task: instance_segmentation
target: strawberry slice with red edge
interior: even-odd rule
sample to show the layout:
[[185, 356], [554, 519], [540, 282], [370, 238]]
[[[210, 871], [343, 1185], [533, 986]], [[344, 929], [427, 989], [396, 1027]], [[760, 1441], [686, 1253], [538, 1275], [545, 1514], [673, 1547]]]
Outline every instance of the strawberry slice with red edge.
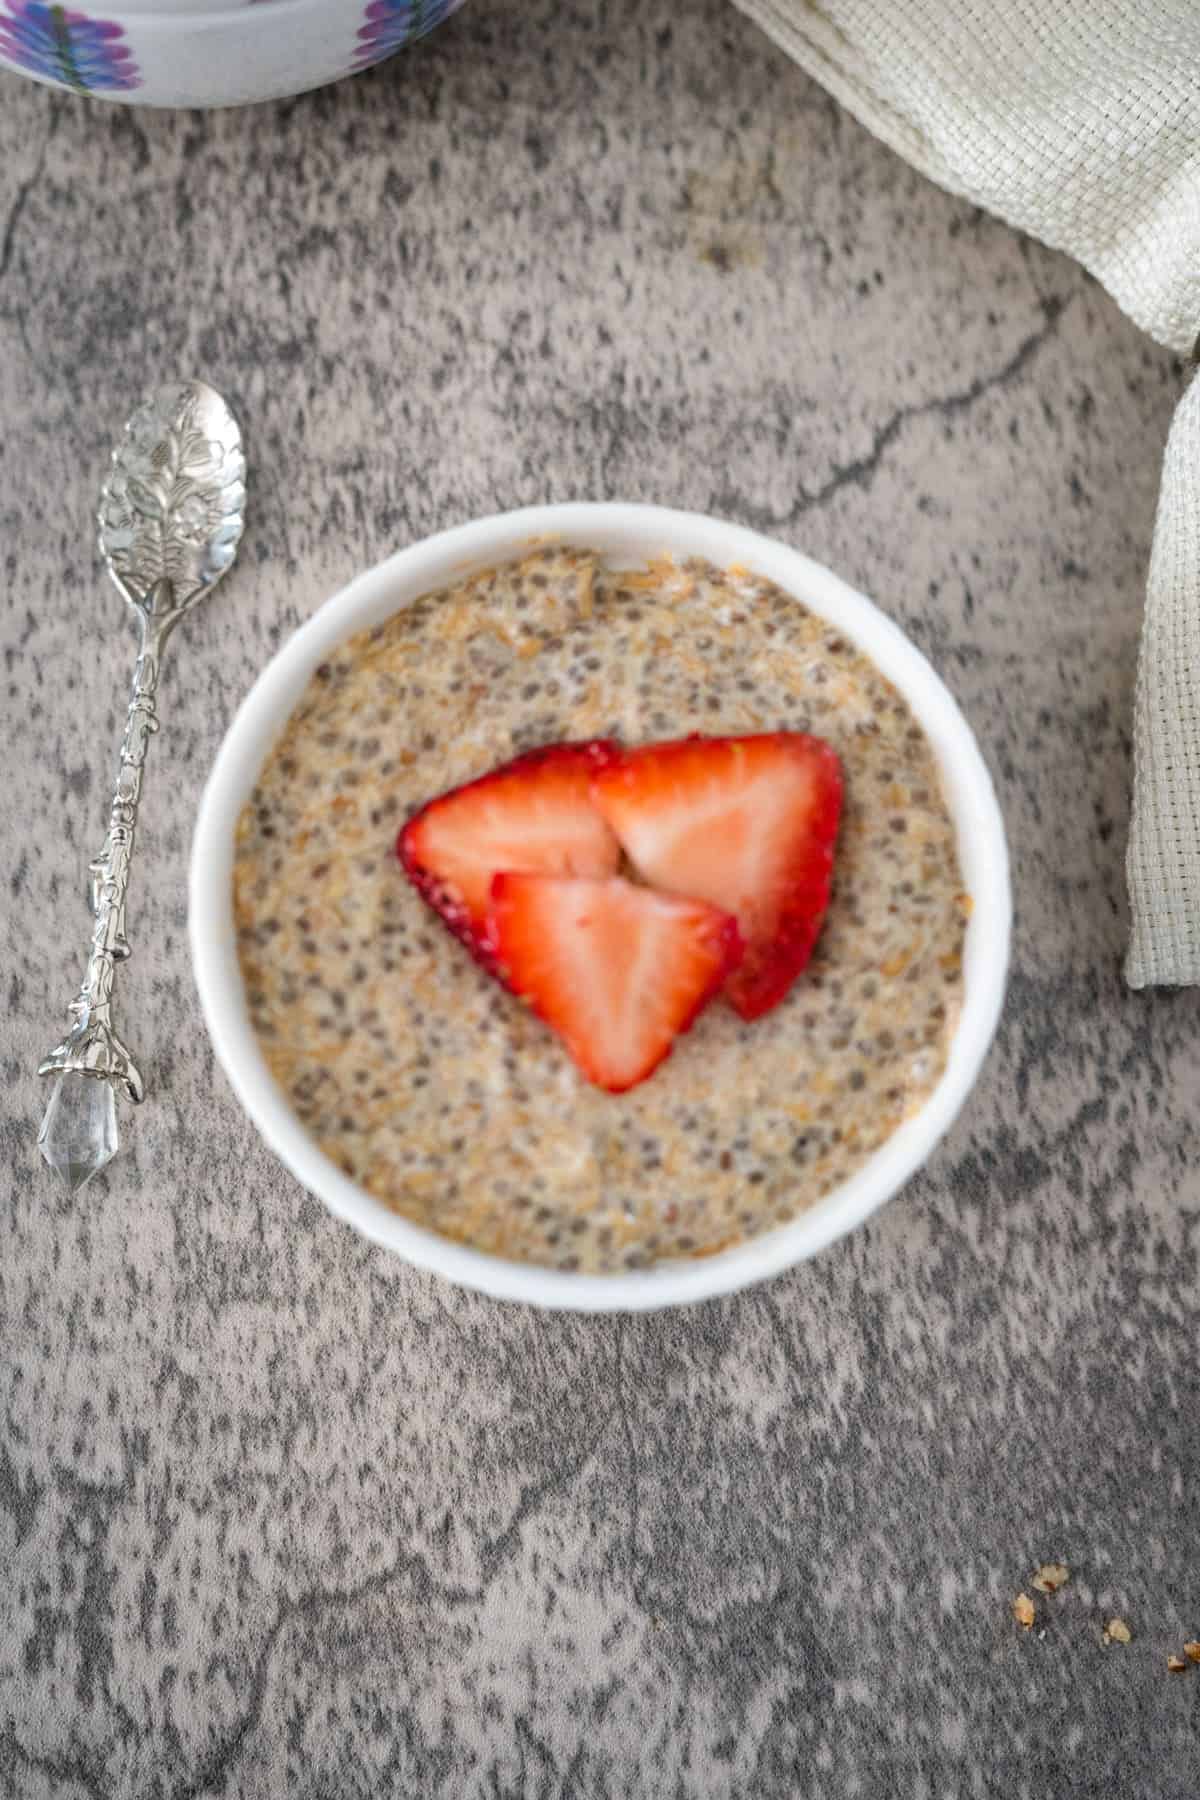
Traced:
[[744, 1018], [752, 1021], [780, 1002], [811, 957], [828, 905], [843, 786], [839, 759], [828, 743], [807, 734], [783, 732], [732, 738], [691, 737], [622, 753], [595, 772], [591, 794], [640, 876], [658, 889], [704, 901], [736, 917], [745, 943], [745, 956], [726, 984], [725, 995]]
[[709, 904], [656, 892], [620, 878], [588, 879], [501, 872], [493, 882], [490, 927], [495, 957], [510, 985], [562, 1039], [581, 1071], [591, 1082], [613, 1093], [623, 1092], [650, 1076], [724, 981], [742, 952], [736, 920]]
[[470, 783], [437, 797], [416, 813], [399, 834], [396, 850], [410, 882], [483, 966], [495, 972], [487, 941], [487, 917], [493, 876], [500, 870], [597, 877], [615, 873], [620, 853], [615, 837], [590, 800], [590, 779], [617, 754], [613, 744], [601, 740], [552, 746], [525, 754]]

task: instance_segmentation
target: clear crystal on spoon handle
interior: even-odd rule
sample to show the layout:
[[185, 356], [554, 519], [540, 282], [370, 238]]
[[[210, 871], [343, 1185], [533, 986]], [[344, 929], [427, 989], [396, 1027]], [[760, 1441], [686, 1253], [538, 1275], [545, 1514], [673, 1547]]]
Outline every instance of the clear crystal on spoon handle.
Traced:
[[71, 1192], [78, 1191], [111, 1161], [119, 1147], [114, 1090], [110, 1080], [68, 1071], [57, 1076], [38, 1136], [38, 1146], [44, 1160], [63, 1180]]
[[111, 1014], [115, 967], [130, 955], [126, 931], [126, 895], [133, 856], [145, 758], [150, 739], [158, 729], [155, 700], [162, 649], [171, 628], [172, 618], [154, 619], [149, 603], [170, 586], [159, 582], [139, 616], [140, 645], [121, 748], [118, 774], [102, 856], [91, 863], [93, 924], [87, 965], [80, 991], [71, 1008], [73, 1028], [38, 1065], [41, 1074], [79, 1072], [101, 1081], [120, 1081], [129, 1099], [136, 1103], [143, 1098], [144, 1084], [133, 1056], [116, 1031]]

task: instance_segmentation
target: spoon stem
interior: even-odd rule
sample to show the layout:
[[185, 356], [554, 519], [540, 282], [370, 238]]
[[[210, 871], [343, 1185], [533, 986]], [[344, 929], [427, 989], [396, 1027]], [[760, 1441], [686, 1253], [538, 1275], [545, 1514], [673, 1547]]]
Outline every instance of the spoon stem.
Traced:
[[70, 1007], [74, 1024], [65, 1039], [43, 1060], [38, 1073], [70, 1072], [90, 1074], [119, 1083], [130, 1100], [141, 1101], [145, 1083], [131, 1053], [118, 1036], [112, 1023], [112, 996], [115, 967], [131, 954], [126, 929], [126, 897], [133, 853], [144, 766], [149, 741], [158, 728], [155, 700], [162, 653], [171, 622], [170, 582], [162, 581], [145, 606], [137, 606], [140, 639], [107, 834], [100, 854], [90, 865], [94, 919], [87, 963], [79, 994]]

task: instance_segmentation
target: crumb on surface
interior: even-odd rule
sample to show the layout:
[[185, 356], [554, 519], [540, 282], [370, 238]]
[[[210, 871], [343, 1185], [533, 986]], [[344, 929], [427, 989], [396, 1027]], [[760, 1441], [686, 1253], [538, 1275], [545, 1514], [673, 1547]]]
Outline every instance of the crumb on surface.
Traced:
[[1173, 1653], [1167, 1656], [1167, 1666], [1169, 1671], [1174, 1673], [1185, 1672], [1188, 1667], [1187, 1659], [1177, 1654]]
[[1127, 1646], [1131, 1641], [1132, 1635], [1129, 1625], [1120, 1617], [1114, 1617], [1108, 1621], [1103, 1633], [1103, 1640], [1106, 1644], [1112, 1642]]
[[1036, 1616], [1036, 1609], [1032, 1601], [1026, 1593], [1020, 1592], [1013, 1602], [1013, 1614], [1016, 1621], [1023, 1629], [1028, 1630], [1032, 1627]]
[[1040, 1566], [1031, 1583], [1036, 1590], [1044, 1594], [1053, 1594], [1066, 1584], [1069, 1578], [1069, 1571], [1066, 1565], [1059, 1563], [1048, 1563]]

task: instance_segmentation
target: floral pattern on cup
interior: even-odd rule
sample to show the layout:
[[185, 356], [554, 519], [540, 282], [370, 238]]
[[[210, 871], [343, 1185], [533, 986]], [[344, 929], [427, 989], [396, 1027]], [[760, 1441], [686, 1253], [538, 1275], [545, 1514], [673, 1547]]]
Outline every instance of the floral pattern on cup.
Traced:
[[371, 0], [364, 15], [364, 22], [358, 33], [359, 46], [353, 65], [354, 69], [361, 70], [389, 57], [409, 42], [427, 33], [462, 5], [462, 0]]
[[41, 0], [1, 0], [4, 10], [0, 10], [0, 58], [35, 76], [79, 92], [128, 91], [140, 86], [141, 78], [131, 50], [125, 45], [123, 28], [115, 22], [92, 18], [81, 12]]

